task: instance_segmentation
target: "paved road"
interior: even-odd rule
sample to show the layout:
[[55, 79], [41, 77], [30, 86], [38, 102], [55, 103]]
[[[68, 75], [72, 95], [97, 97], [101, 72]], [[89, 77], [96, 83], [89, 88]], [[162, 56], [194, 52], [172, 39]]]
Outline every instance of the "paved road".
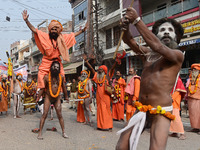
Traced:
[[[66, 132], [70, 138], [66, 139], [62, 138], [61, 131], [58, 120], [54, 110], [54, 120], [50, 121], [48, 120], [50, 117], [46, 120], [45, 125], [43, 130], [43, 134], [44, 140], [37, 140], [37, 134], [31, 132], [31, 129], [38, 127], [41, 114], [38, 112], [31, 115], [29, 114], [23, 115], [23, 111], [21, 106], [20, 115], [23, 117], [19, 119], [13, 119], [13, 112], [11, 107], [8, 112], [8, 116], [0, 115], [0, 150], [114, 150], [119, 136], [115, 133], [125, 125], [119, 122], [114, 122], [113, 132], [99, 131], [89, 126], [81, 124], [76, 122], [76, 113], [73, 111], [68, 109], [68, 104], [64, 103], [63, 105], [63, 116], [64, 116]], [[169, 137], [168, 141], [167, 150], [200, 150], [200, 136], [194, 133], [186, 132], [187, 139], [183, 141], [178, 140], [177, 138]], [[138, 147], [138, 150], [147, 150], [149, 143], [149, 131], [145, 131], [141, 136]], [[186, 131], [187, 130], [190, 130], [188, 119], [186, 116], [183, 118]], [[47, 131], [46, 132], [46, 128], [55, 126], [58, 130], [57, 132]], [[93, 117], [95, 123], [97, 118]]]

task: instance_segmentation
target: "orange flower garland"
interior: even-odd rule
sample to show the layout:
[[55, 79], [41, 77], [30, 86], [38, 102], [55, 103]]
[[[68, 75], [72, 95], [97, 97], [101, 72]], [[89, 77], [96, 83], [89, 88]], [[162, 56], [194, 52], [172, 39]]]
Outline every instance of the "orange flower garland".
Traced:
[[59, 76], [59, 84], [57, 92], [55, 95], [53, 94], [51, 84], [51, 72], [49, 72], [49, 89], [51, 97], [56, 98], [58, 97], [60, 92], [61, 88], [62, 79], [60, 73]]
[[[79, 81], [78, 88], [78, 93], [82, 94], [86, 91], [88, 93], [90, 93], [86, 90], [86, 86], [88, 79], [89, 78], [85, 79], [85, 80], [81, 82], [82, 81]], [[82, 86], [83, 88], [84, 89], [81, 88]]]
[[191, 90], [191, 75], [190, 78], [190, 83], [188, 88], [190, 93], [191, 94], [192, 94], [196, 93], [198, 85], [198, 81], [199, 81], [200, 74], [199, 74], [196, 80], [195, 87], [194, 91]]
[[[116, 85], [115, 86], [115, 90], [117, 98], [120, 98], [121, 96], [121, 88], [119, 88], [119, 84], [118, 84]], [[121, 78], [120, 76], [120, 78], [119, 81]]]
[[35, 95], [34, 94], [34, 92], [33, 92], [30, 94], [30, 92], [31, 88], [34, 83], [34, 81], [32, 81], [30, 85], [27, 87], [27, 84], [25, 83], [24, 87], [26, 90], [28, 95]]
[[105, 74], [102, 80], [102, 81], [97, 80], [97, 83], [100, 84], [102, 84], [105, 80], [106, 76]]
[[151, 115], [152, 114], [161, 114], [170, 119], [171, 120], [175, 120], [175, 115], [173, 115], [169, 112], [167, 112], [163, 109], [162, 108], [159, 104], [156, 109], [153, 109], [154, 107], [150, 105], [144, 105], [141, 103], [137, 101], [136, 101], [134, 105], [139, 111], [145, 112], [149, 111]]

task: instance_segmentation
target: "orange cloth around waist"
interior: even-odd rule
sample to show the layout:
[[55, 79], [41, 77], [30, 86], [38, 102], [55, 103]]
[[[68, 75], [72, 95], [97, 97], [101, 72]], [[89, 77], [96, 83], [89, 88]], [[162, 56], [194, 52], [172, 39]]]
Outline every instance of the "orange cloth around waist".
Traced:
[[[45, 75], [47, 75], [49, 73], [52, 62], [55, 61], [54, 59], [50, 60], [45, 57], [43, 57], [41, 65], [39, 67], [38, 76], [38, 80], [37, 84], [38, 83], [37, 87], [40, 88], [45, 88], [44, 79], [43, 79]], [[61, 75], [65, 76], [64, 75], [64, 71], [63, 66], [60, 59], [57, 60], [60, 62], [60, 71]]]

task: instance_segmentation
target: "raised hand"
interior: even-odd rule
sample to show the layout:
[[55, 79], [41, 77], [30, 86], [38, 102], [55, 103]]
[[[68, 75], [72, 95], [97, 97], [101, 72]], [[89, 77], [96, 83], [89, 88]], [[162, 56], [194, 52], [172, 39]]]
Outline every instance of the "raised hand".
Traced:
[[28, 18], [30, 16], [27, 14], [27, 10], [24, 10], [22, 13], [22, 15], [25, 22]]
[[88, 55], [84, 54], [82, 56], [85, 61], [87, 61], [87, 56]]

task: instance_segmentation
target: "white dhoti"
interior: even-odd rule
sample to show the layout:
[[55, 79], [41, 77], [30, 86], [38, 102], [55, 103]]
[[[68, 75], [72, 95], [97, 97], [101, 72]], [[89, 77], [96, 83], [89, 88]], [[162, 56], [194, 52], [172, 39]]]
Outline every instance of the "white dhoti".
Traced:
[[[141, 134], [145, 124], [146, 118], [146, 112], [141, 112], [141, 111], [139, 112], [134, 115], [133, 116], [129, 121], [128, 125], [124, 128], [118, 131], [117, 134], [120, 134], [125, 131], [131, 128], [132, 127], [133, 127], [132, 132], [129, 139], [129, 146], [130, 150], [136, 150], [138, 142], [139, 142], [139, 138]], [[168, 111], [172, 111], [173, 110], [173, 106], [169, 106], [167, 107], [162, 107], [162, 110]], [[152, 108], [152, 110], [158, 109], [156, 108]]]

